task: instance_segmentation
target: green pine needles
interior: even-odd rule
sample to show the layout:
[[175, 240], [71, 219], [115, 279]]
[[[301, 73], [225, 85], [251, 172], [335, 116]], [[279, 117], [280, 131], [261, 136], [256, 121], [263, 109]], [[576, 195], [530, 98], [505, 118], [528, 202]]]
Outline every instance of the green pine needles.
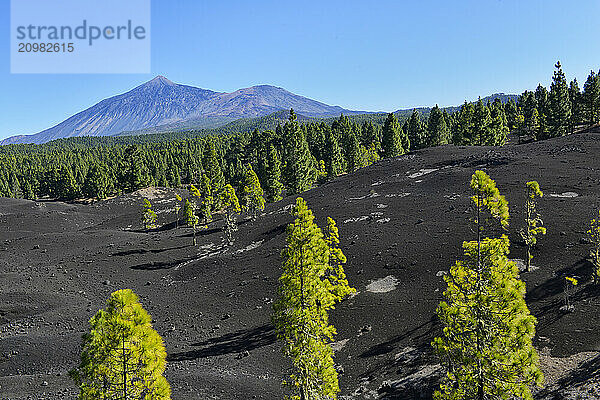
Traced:
[[276, 328], [278, 338], [283, 342], [283, 352], [292, 359], [293, 369], [289, 382], [283, 382], [292, 389], [291, 399], [303, 400], [334, 399], [339, 391], [338, 376], [334, 366], [332, 349], [329, 344], [336, 333], [335, 327], [329, 324], [328, 313], [340, 301], [346, 296], [355, 292], [348, 284], [343, 268], [346, 259], [339, 246], [338, 230], [333, 219], [329, 218], [325, 233], [314, 223], [314, 217], [303, 198], [298, 198], [292, 212], [296, 220], [288, 226], [287, 245], [282, 253], [283, 261], [283, 273], [279, 280], [278, 299], [274, 306], [273, 322]]
[[590, 252], [590, 256], [592, 263], [594, 267], [593, 276], [593, 280], [595, 284], [600, 284], [600, 210], [598, 216], [598, 217], [591, 220], [589, 229], [587, 232], [589, 238], [592, 245]]
[[[399, 156], [407, 152], [410, 145], [407, 138], [403, 138], [404, 134], [394, 113], [389, 113], [384, 123], [382, 137], [382, 148], [384, 155], [386, 158]], [[403, 145], [403, 139], [407, 142], [405, 148]]]
[[306, 137], [302, 129], [298, 123], [294, 111], [290, 110], [289, 120], [284, 126], [284, 137], [286, 152], [286, 162], [283, 171], [283, 177], [286, 184], [288, 194], [298, 194], [311, 188], [317, 177], [312, 155], [311, 155]]
[[144, 208], [143, 217], [143, 224], [146, 230], [156, 229], [157, 225], [157, 219], [158, 221], [157, 214], [152, 210], [152, 205], [148, 199], [144, 197], [143, 204], [143, 210]]
[[259, 213], [263, 211], [265, 207], [264, 193], [258, 178], [251, 165], [248, 165], [244, 171], [243, 186], [241, 192], [243, 203], [243, 209], [249, 213], [252, 219], [256, 219]]
[[237, 214], [240, 213], [241, 209], [235, 190], [231, 185], [227, 184], [220, 193], [220, 202], [223, 208], [224, 214], [223, 218], [224, 220], [224, 229], [226, 236], [226, 238], [230, 244], [234, 242], [234, 238], [233, 233], [237, 230], [236, 219]]
[[83, 350], [79, 367], [69, 373], [80, 389], [78, 399], [83, 400], [113, 399], [126, 400], [142, 399], [147, 400], [169, 400], [171, 393], [170, 385], [163, 376], [166, 364], [166, 351], [162, 338], [151, 326], [151, 318], [138, 301], [138, 297], [128, 288], [111, 293], [106, 309], [98, 311], [90, 320], [91, 331], [83, 336]]
[[537, 236], [541, 234], [546, 235], [546, 229], [543, 225], [543, 221], [536, 209], [536, 203], [535, 198], [544, 196], [537, 181], [531, 181], [526, 183], [526, 196], [525, 209], [526, 219], [525, 217], [526, 228], [520, 230], [520, 234], [527, 247], [526, 264], [526, 271], [531, 272], [531, 261], [533, 258], [531, 251], [537, 242]]
[[268, 202], [275, 202], [281, 200], [282, 198], [281, 194], [283, 189], [283, 185], [281, 182], [281, 163], [279, 155], [274, 145], [269, 143], [267, 151], [267, 155], [264, 162], [265, 164], [264, 168], [265, 172], [265, 197]]
[[499, 193], [494, 181], [482, 171], [476, 171], [471, 180], [477, 232], [477, 240], [463, 243], [464, 259], [455, 263], [443, 280], [448, 284], [444, 296], [447, 300], [440, 303], [437, 313], [444, 326], [442, 335], [434, 339], [432, 344], [440, 356], [446, 372], [439, 389], [434, 394], [435, 400], [450, 399], [507, 399], [513, 397], [532, 400], [530, 385], [543, 383], [543, 375], [539, 367], [538, 356], [532, 343], [535, 332], [536, 319], [530, 314], [524, 299], [525, 285], [519, 278], [519, 271], [515, 264], [508, 260], [509, 240], [506, 235], [496, 238], [482, 237], [489, 221], [497, 220], [502, 228], [508, 227], [508, 203]]
[[549, 115], [548, 122], [550, 130], [550, 136], [553, 137], [563, 136], [571, 132], [570, 125], [572, 110], [572, 106], [570, 100], [567, 83], [560, 61], [558, 61], [555, 66], [556, 70], [553, 77], [553, 81], [551, 85], [549, 96]]
[[180, 217], [179, 214], [181, 207], [182, 197], [178, 194], [176, 192], [175, 196], [175, 200], [174, 211], [176, 215], [175, 224], [176, 230], [178, 227]]
[[185, 224], [193, 228], [193, 245], [196, 246], [196, 230], [199, 220], [198, 216], [196, 216], [195, 211], [195, 207], [193, 203], [186, 199], [184, 205], [183, 211]]
[[201, 214], [203, 217], [205, 226], [212, 221], [212, 213], [215, 201], [213, 195], [213, 190], [209, 179], [205, 173], [201, 179], [200, 184], [200, 188], [195, 196], [201, 198], [200, 209]]

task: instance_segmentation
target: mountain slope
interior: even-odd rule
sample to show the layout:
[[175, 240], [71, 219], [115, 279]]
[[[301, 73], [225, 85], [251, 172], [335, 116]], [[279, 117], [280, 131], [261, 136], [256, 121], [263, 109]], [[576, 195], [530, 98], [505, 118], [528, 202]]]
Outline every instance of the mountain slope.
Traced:
[[293, 108], [303, 115], [314, 117], [338, 115], [342, 112], [349, 114], [358, 113], [336, 106], [332, 106], [294, 94], [278, 87], [263, 85], [242, 89], [228, 94], [174, 83], [161, 75], [125, 93], [106, 99], [54, 126], [34, 135], [22, 135], [5, 139], [0, 144], [27, 143], [44, 143], [53, 139], [81, 136], [110, 136], [125, 131], [145, 130], [155, 132], [152, 128], [162, 126], [180, 129], [192, 125], [197, 128], [219, 126], [239, 118], [253, 118], [267, 115], [280, 110]]
[[[442, 329], [434, 313], [446, 288], [443, 276], [462, 253], [462, 240], [472, 240], [469, 181], [474, 169], [486, 169], [510, 204], [511, 224], [507, 233], [512, 240], [510, 258], [523, 260], [526, 252], [518, 233], [524, 222], [524, 182], [536, 179], [546, 195], [537, 203], [548, 233], [539, 239], [532, 261], [537, 268], [521, 276], [526, 282], [528, 307], [538, 320], [536, 340], [548, 386], [535, 394], [536, 400], [597, 399], [600, 385], [599, 325], [600, 291], [591, 281], [592, 266], [587, 259], [590, 245], [583, 240], [590, 218], [598, 213], [600, 157], [600, 133], [587, 133], [524, 144], [499, 147], [443, 146], [420, 150], [346, 174], [303, 194], [321, 227], [329, 215], [337, 221], [348, 281], [359, 293], [340, 303], [330, 316], [337, 329], [335, 359], [340, 371], [341, 399], [430, 399], [440, 370], [430, 342]], [[232, 246], [223, 242], [222, 220], [219, 216], [197, 235], [198, 246], [192, 246], [191, 228], [175, 227], [173, 190], [145, 188], [139, 192], [88, 205], [0, 198], [0, 243], [4, 243], [5, 257], [1, 259], [0, 302], [0, 374], [1, 398], [59, 400], [76, 397], [76, 389], [67, 372], [79, 362], [82, 334], [89, 329], [89, 316], [102, 307], [112, 291], [126, 287], [134, 290], [154, 319], [153, 325], [164, 339], [169, 357], [166, 376], [173, 388], [172, 399], [280, 400], [286, 393], [280, 384], [289, 371], [290, 361], [284, 357], [271, 325], [272, 301], [276, 298], [287, 226], [292, 220], [289, 210], [295, 195], [269, 205], [255, 221], [242, 218]], [[141, 198], [151, 199], [163, 228], [150, 232], [140, 231]], [[580, 283], [570, 295], [575, 312], [563, 313], [565, 276], [577, 277]]]

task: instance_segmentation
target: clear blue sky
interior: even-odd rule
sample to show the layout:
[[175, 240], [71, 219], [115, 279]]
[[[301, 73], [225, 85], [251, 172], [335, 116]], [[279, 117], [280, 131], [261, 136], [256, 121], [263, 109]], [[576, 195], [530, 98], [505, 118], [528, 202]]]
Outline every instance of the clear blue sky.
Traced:
[[550, 82], [554, 63], [560, 58], [568, 79], [577, 78], [581, 87], [590, 70], [600, 68], [599, 25], [600, 1], [507, 0], [433, 1], [264, 1], [152, 0], [152, 74], [54, 75], [10, 74], [9, 44], [10, 8], [8, 0], [0, 1], [1, 55], [0, 86], [3, 91], [0, 101], [0, 138], [18, 134], [35, 133], [51, 126], [107, 97], [124, 92], [156, 75], [164, 75], [173, 81], [219, 91], [230, 91], [258, 84], [272, 84], [311, 98], [350, 109], [388, 111], [416, 106], [453, 105], [495, 92], [518, 93]]

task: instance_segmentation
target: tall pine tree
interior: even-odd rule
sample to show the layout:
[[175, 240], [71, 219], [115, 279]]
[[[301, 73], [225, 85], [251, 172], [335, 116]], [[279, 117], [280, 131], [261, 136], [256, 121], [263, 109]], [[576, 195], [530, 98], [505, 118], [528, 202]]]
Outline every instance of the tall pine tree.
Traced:
[[420, 112], [415, 109], [411, 115], [408, 120], [407, 129], [407, 133], [409, 141], [410, 139], [411, 148], [416, 149], [421, 149], [429, 146], [429, 139], [427, 135], [426, 129], [422, 120]]
[[333, 351], [329, 344], [336, 332], [334, 326], [329, 324], [328, 313], [336, 303], [355, 291], [348, 283], [342, 265], [347, 261], [339, 246], [338, 231], [333, 220], [329, 218], [325, 235], [315, 222], [313, 215], [302, 198], [297, 198], [292, 214], [295, 218], [294, 222], [288, 227], [287, 244], [282, 253], [283, 261], [283, 273], [279, 280], [278, 299], [274, 304], [273, 322], [279, 339], [283, 342], [283, 352], [292, 359], [293, 371], [288, 385], [293, 391], [292, 399], [301, 400], [334, 399], [339, 391], [338, 375], [333, 363]]
[[384, 124], [382, 134], [382, 149], [384, 157], [388, 158], [391, 157], [396, 157], [409, 150], [402, 147], [402, 131], [396, 116], [394, 113], [389, 113]]
[[436, 146], [448, 144], [450, 137], [450, 132], [446, 124], [443, 113], [440, 109], [437, 104], [431, 110], [428, 121], [428, 127], [427, 129], [429, 138], [430, 138], [432, 146]]
[[600, 119], [600, 77], [593, 71], [591, 71], [584, 85], [583, 99], [584, 105], [584, 111], [586, 118], [586, 122], [590, 125], [596, 124]]
[[576, 127], [584, 123], [585, 122], [584, 111], [584, 106], [583, 97], [579, 87], [577, 79], [573, 79], [570, 84], [568, 89], [571, 106], [572, 110], [570, 124], [570, 131], [574, 132]]
[[543, 375], [539, 367], [538, 356], [532, 342], [535, 332], [536, 319], [530, 314], [524, 299], [525, 285], [519, 278], [519, 273], [515, 263], [508, 260], [509, 240], [506, 235], [496, 238], [483, 237], [485, 228], [493, 226], [489, 220], [497, 220], [503, 230], [507, 228], [509, 215], [507, 202], [499, 192], [494, 182], [482, 171], [476, 171], [471, 180], [472, 197], [477, 240], [463, 243], [464, 259], [455, 263], [444, 278], [448, 286], [444, 294], [446, 300], [440, 303], [437, 313], [444, 326], [442, 335], [434, 339], [432, 344], [440, 356], [446, 372], [439, 389], [434, 393], [434, 399], [470, 399], [477, 400], [518, 398], [533, 400], [529, 385], [542, 383]]
[[558, 61], [555, 66], [556, 70], [554, 74], [549, 96], [548, 113], [548, 119], [549, 133], [551, 137], [563, 136], [570, 133], [571, 121], [571, 103], [569, 97], [569, 92], [566, 79], [561, 66], [560, 61]]
[[259, 213], [264, 210], [265, 204], [264, 193], [257, 176], [252, 168], [250, 164], [245, 168], [244, 177], [241, 193], [243, 209], [249, 213], [252, 219], [256, 219]]
[[546, 229], [543, 225], [543, 221], [536, 209], [536, 197], [543, 197], [543, 194], [537, 181], [531, 181], [526, 183], [525, 221], [526, 227], [520, 230], [520, 234], [527, 247], [526, 262], [526, 271], [531, 272], [531, 261], [533, 257], [531, 253], [532, 249], [537, 242], [537, 236], [540, 234], [546, 235]]
[[284, 180], [289, 194], [297, 194], [309, 189], [316, 180], [316, 173], [312, 156], [309, 149], [305, 136], [296, 119], [296, 115], [293, 110], [290, 110], [290, 115], [289, 120], [284, 127], [284, 135], [286, 154], [286, 160], [284, 168]]
[[225, 181], [220, 162], [219, 161], [220, 157], [218, 156], [215, 144], [213, 140], [208, 140], [205, 151], [204, 156], [203, 165], [205, 173], [209, 179], [211, 187], [214, 191], [218, 191], [225, 185]]
[[265, 195], [265, 199], [269, 202], [274, 202], [282, 199], [281, 193], [284, 185], [281, 182], [281, 165], [278, 153], [273, 143], [268, 145], [267, 155], [265, 163], [265, 183], [264, 187]]

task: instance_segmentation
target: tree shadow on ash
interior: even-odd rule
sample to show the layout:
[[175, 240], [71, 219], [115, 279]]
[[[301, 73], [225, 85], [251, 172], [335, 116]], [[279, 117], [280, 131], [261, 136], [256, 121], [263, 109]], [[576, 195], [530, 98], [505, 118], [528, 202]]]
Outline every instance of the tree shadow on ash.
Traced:
[[566, 314], [559, 309], [565, 304], [564, 289], [565, 291], [565, 277], [576, 277], [580, 282], [579, 286], [569, 297], [572, 303], [576, 304], [581, 301], [600, 296], [600, 290], [593, 285], [584, 282], [592, 274], [593, 266], [589, 260], [583, 258], [576, 262], [571, 266], [557, 271], [554, 276], [543, 283], [533, 288], [527, 292], [526, 299], [527, 303], [532, 304], [540, 303], [541, 306], [535, 309], [536, 316], [544, 318], [539, 321], [540, 327], [551, 325], [561, 319]]
[[217, 338], [212, 338], [201, 342], [195, 343], [191, 346], [202, 347], [202, 348], [185, 352], [175, 353], [168, 356], [167, 360], [173, 362], [198, 359], [248, 351], [254, 350], [275, 343], [277, 339], [272, 325], [267, 324], [253, 329], [246, 329], [227, 334]]
[[[222, 232], [223, 230], [222, 228], [218, 227], [219, 228], [215, 227], [214, 228], [206, 229], [200, 229], [196, 231], [196, 237], [208, 236], [209, 235], [216, 233]], [[193, 237], [193, 232], [190, 227], [189, 232], [185, 233], [182, 235], [179, 236], [181, 237], [189, 237], [189, 238]]]
[[166, 224], [164, 224], [153, 230], [153, 231], [157, 232], [161, 232], [177, 229], [182, 226], [181, 221], [176, 222], [174, 221]]
[[136, 249], [126, 250], [115, 253], [114, 253], [110, 256], [126, 256], [138, 254], [145, 254], [150, 253], [155, 254], [164, 252], [172, 250], [178, 250], [183, 249], [188, 247], [190, 246], [175, 246], [177, 247], [172, 247], [161, 249]]
[[134, 270], [143, 270], [148, 271], [159, 270], [170, 269], [175, 267], [180, 264], [193, 259], [189, 258], [187, 259], [182, 259], [173, 261], [161, 262], [157, 262], [153, 261], [132, 266], [130, 268]]
[[262, 235], [267, 237], [267, 241], [272, 239], [286, 232], [286, 229], [289, 224], [290, 223], [286, 223], [279, 225], [267, 231], [262, 233]]
[[572, 266], [556, 271], [555, 276], [527, 291], [526, 299], [528, 303], [535, 303], [563, 293], [564, 292], [565, 276], [576, 277], [580, 280], [587, 279], [591, 274], [593, 266], [587, 259], [581, 259], [572, 265]]
[[184, 226], [180, 221], [177, 225], [174, 221], [169, 223], [161, 225], [155, 228], [151, 229], [131, 229], [131, 232], [140, 233], [162, 232], [180, 228]]
[[[423, 368], [437, 364], [439, 361], [432, 350], [431, 341], [440, 327], [436, 316], [432, 316], [430, 320], [399, 335], [387, 341], [371, 347], [360, 355], [361, 358], [375, 357], [392, 353], [383, 360], [379, 361], [375, 358], [375, 364], [361, 374], [361, 378], [366, 379], [376, 376], [382, 376], [387, 380], [378, 390], [381, 399], [395, 399], [430, 398], [439, 381], [439, 370], [432, 369], [431, 373], [425, 373]], [[399, 343], [404, 343], [403, 347]]]
[[558, 380], [556, 384], [557, 389], [552, 390], [546, 389], [543, 390], [538, 397], [550, 400], [557, 400], [564, 399], [564, 393], [561, 393], [561, 388], [576, 389], [584, 385], [589, 385], [600, 382], [600, 355], [599, 355], [585, 362], [566, 376]]
[[399, 343], [409, 338], [411, 343], [421, 343], [424, 341], [430, 341], [436, 328], [437, 318], [436, 316], [432, 316], [430, 320], [418, 326], [392, 338], [385, 342], [373, 346], [359, 355], [360, 358], [365, 358], [377, 356], [389, 353], [395, 350], [398, 343]]
[[596, 133], [600, 132], [600, 126], [596, 125], [592, 125], [594, 126], [591, 126], [584, 128], [578, 132], [576, 133]]

